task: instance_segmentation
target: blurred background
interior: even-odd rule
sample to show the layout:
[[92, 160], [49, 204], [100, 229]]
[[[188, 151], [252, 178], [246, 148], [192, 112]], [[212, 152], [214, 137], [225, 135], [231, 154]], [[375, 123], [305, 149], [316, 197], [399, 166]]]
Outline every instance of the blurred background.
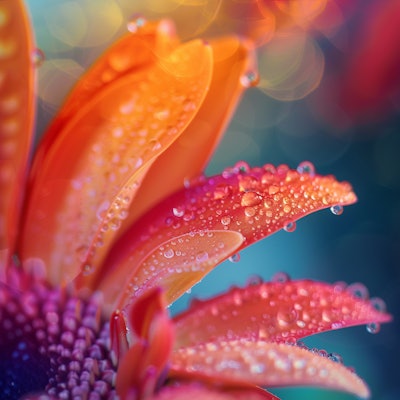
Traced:
[[[299, 221], [294, 232], [279, 232], [241, 252], [239, 262], [226, 261], [170, 308], [173, 314], [184, 309], [192, 297], [204, 298], [225, 290], [231, 285], [244, 285], [249, 276], [258, 275], [267, 280], [277, 271], [286, 271], [293, 279], [306, 278], [328, 281], [363, 282], [372, 296], [382, 297], [395, 318], [393, 323], [383, 326], [378, 334], [372, 335], [363, 327], [334, 332], [307, 339], [306, 344], [342, 354], [346, 365], [354, 366], [356, 370], [371, 386], [373, 400], [396, 400], [400, 398], [399, 346], [400, 320], [400, 26], [400, 0], [262, 0], [79, 0], [28, 0], [38, 45], [39, 87], [38, 135], [42, 132], [75, 81], [109, 43], [126, 31], [126, 23], [139, 14], [149, 19], [168, 16], [175, 20], [178, 31], [183, 39], [234, 32], [250, 37], [258, 46], [260, 82], [258, 86], [247, 91], [207, 169], [207, 174], [214, 174], [242, 159], [253, 166], [267, 163], [288, 164], [294, 169], [301, 161], [310, 160], [321, 174], [333, 174], [340, 180], [347, 180], [352, 183], [359, 198], [358, 204], [346, 208], [340, 217], [325, 210]], [[313, 389], [296, 388], [273, 391], [284, 399], [352, 399], [350, 395]]]

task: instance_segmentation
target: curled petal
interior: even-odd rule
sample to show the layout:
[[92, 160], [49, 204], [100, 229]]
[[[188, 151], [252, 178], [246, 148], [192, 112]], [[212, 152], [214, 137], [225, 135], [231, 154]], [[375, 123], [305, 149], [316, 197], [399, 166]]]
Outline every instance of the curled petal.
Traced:
[[[131, 228], [114, 246], [106, 264], [114, 274], [104, 275], [104, 279], [100, 284], [101, 289], [110, 303], [119, 296], [119, 308], [128, 302], [129, 298], [139, 295], [142, 287], [157, 285], [165, 286], [167, 301], [171, 302], [194, 284], [217, 264], [227, 258], [235, 252], [291, 224], [296, 220], [314, 211], [335, 205], [351, 204], [357, 199], [348, 183], [338, 183], [333, 176], [322, 177], [311, 172], [306, 168], [300, 172], [294, 171], [283, 165], [276, 169], [268, 165], [261, 168], [250, 169], [244, 162], [231, 169], [224, 171], [222, 175], [199, 179], [189, 187], [177, 192], [154, 208]], [[121, 281], [125, 281], [129, 277], [123, 291], [121, 293]], [[198, 255], [192, 251], [200, 246]]]
[[185, 400], [189, 399], [194, 400], [279, 400], [277, 397], [261, 389], [256, 388], [240, 389], [221, 389], [219, 390], [196, 383], [191, 383], [187, 384], [177, 384], [163, 388], [160, 392], [150, 400]]
[[232, 288], [229, 292], [205, 301], [197, 301], [193, 303], [190, 309], [174, 318], [177, 332], [176, 347], [188, 346], [207, 341], [221, 339], [237, 339], [274, 341], [281, 342], [297, 340], [309, 335], [325, 331], [363, 324], [388, 322], [391, 318], [389, 314], [379, 311], [368, 301], [356, 297], [349, 291], [342, 289], [337, 285], [333, 285], [307, 280], [274, 282], [267, 282], [242, 288]]
[[174, 377], [187, 377], [209, 381], [217, 381], [222, 384], [233, 386], [241, 386], [251, 384], [269, 387], [278, 386], [287, 386], [310, 385], [349, 392], [366, 399], [369, 395], [369, 390], [366, 385], [358, 376], [343, 365], [328, 358], [317, 355], [304, 348], [283, 344], [275, 343], [244, 341], [219, 341], [203, 343], [196, 346], [182, 348], [175, 351], [172, 356], [170, 375]]
[[34, 114], [34, 59], [35, 55], [29, 21], [22, 0], [5, 0], [0, 2], [0, 194], [0, 249], [5, 249], [14, 250], [20, 214], [23, 193], [26, 177], [26, 170], [32, 137]]
[[128, 324], [131, 330], [126, 332], [131, 346], [129, 350], [123, 356], [118, 368], [116, 387], [119, 395], [123, 397], [132, 390], [143, 396], [147, 393], [153, 393], [155, 387], [162, 376], [164, 370], [171, 354], [174, 337], [174, 331], [173, 326], [165, 309], [165, 304], [160, 288], [154, 288], [136, 301], [130, 308], [127, 315]]
[[[110, 245], [127, 214], [128, 209], [144, 175], [155, 158], [168, 148], [192, 119], [203, 100], [211, 77], [212, 56], [208, 45], [198, 39], [178, 47], [165, 57], [155, 54], [149, 49], [152, 58], [146, 63], [123, 74], [89, 96], [88, 92], [82, 91], [83, 100], [79, 99], [84, 82], [92, 83], [93, 78], [89, 75], [72, 95], [78, 99], [67, 101], [67, 107], [75, 108], [77, 103], [82, 105], [76, 113], [66, 112], [66, 120], [60, 122], [61, 129], [57, 135], [50, 133], [51, 143], [44, 141], [45, 150], [40, 151], [32, 175], [32, 183], [21, 250], [23, 258], [33, 256], [42, 258], [46, 265], [57, 265], [57, 268], [48, 268], [48, 279], [54, 283], [71, 280], [81, 272], [78, 285], [86, 285], [85, 280], [91, 280], [97, 272], [96, 268]], [[104, 67], [107, 77], [112, 67], [115, 71], [119, 67], [109, 61]], [[139, 32], [132, 36], [133, 49], [137, 41], [143, 42]], [[119, 56], [111, 49], [109, 58]], [[165, 37], [165, 31], [158, 29], [158, 35]], [[93, 68], [95, 76], [99, 75], [98, 67]], [[61, 110], [61, 120], [64, 114]]]

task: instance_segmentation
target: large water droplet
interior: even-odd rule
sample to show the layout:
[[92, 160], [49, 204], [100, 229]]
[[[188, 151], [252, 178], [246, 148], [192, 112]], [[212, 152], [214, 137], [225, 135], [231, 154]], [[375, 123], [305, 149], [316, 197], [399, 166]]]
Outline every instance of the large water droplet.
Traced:
[[350, 285], [345, 289], [355, 297], [360, 299], [364, 299], [364, 300], [368, 299], [369, 295], [368, 290], [365, 285], [364, 285], [361, 283], [354, 283]]
[[343, 210], [343, 206], [339, 205], [335, 205], [331, 207], [330, 210], [334, 215], [340, 215], [342, 214], [344, 209]]
[[380, 330], [380, 324], [378, 323], [373, 322], [366, 325], [366, 328], [369, 333], [374, 334], [378, 333]]
[[166, 250], [163, 254], [165, 258], [170, 259], [175, 256], [174, 250], [170, 248], [171, 249]]

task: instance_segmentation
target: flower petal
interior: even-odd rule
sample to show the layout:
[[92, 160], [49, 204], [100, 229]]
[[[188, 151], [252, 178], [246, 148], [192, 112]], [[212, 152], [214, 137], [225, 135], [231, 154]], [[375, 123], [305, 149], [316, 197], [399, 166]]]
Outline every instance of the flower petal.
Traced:
[[299, 281], [269, 282], [248, 286], [244, 288], [232, 288], [229, 292], [205, 301], [195, 301], [188, 310], [174, 318], [177, 333], [176, 342], [176, 347], [190, 346], [206, 341], [224, 339], [237, 339], [274, 341], [283, 342], [292, 342], [309, 335], [325, 331], [363, 324], [388, 322], [391, 318], [387, 313], [377, 310], [370, 301], [355, 297], [351, 290], [346, 290], [342, 286], [304, 280]]
[[187, 384], [176, 384], [172, 386], [166, 386], [155, 396], [150, 399], [153, 400], [185, 400], [189, 399], [194, 400], [279, 400], [277, 397], [266, 391], [258, 388], [238, 389], [221, 389], [219, 390], [196, 383], [191, 383]]
[[161, 290], [158, 288], [154, 288], [136, 301], [132, 305], [128, 311], [127, 317], [130, 330], [127, 331], [128, 339], [131, 347], [122, 358], [119, 364], [117, 376], [116, 387], [119, 395], [123, 397], [133, 389], [137, 394], [152, 393], [165, 368], [170, 356], [172, 349], [174, 337], [174, 329], [167, 313]]
[[200, 344], [196, 346], [177, 349], [172, 356], [170, 374], [173, 377], [200, 379], [211, 382], [217, 381], [221, 384], [241, 386], [251, 384], [260, 385], [268, 387], [277, 386], [286, 386], [311, 385], [349, 392], [366, 399], [369, 395], [369, 391], [366, 385], [358, 376], [343, 365], [328, 358], [317, 355], [306, 349], [280, 343], [269, 343], [261, 341], [256, 342], [250, 341], [218, 341]]
[[0, 249], [5, 249], [14, 250], [22, 201], [23, 190], [26, 178], [26, 170], [33, 130], [34, 110], [34, 68], [33, 61], [34, 55], [32, 35], [28, 18], [21, 0], [3, 0], [0, 5], [0, 143]]
[[182, 188], [183, 182], [194, 178], [202, 173], [220, 139], [231, 116], [247, 84], [251, 85], [256, 83], [257, 77], [255, 57], [250, 44], [233, 36], [208, 41], [213, 53], [213, 63], [212, 80], [205, 99], [193, 120], [178, 139], [152, 165], [143, 182], [125, 223], [127, 227], [141, 215], [170, 194]]
[[[128, 302], [129, 298], [139, 295], [142, 287], [158, 285], [165, 287], [167, 302], [173, 301], [209, 272], [215, 265], [241, 249], [281, 229], [299, 218], [317, 210], [338, 204], [342, 205], [354, 203], [356, 197], [348, 183], [339, 183], [331, 176], [323, 177], [309, 172], [304, 168], [299, 172], [291, 170], [286, 166], [279, 166], [276, 170], [268, 164], [262, 168], [250, 169], [245, 163], [241, 163], [219, 176], [200, 179], [189, 187], [176, 193], [161, 203], [135, 224], [114, 246], [105, 264], [110, 269], [111, 274], [104, 273], [100, 287], [110, 305], [117, 300], [119, 308]], [[121, 281], [125, 286], [121, 291]]]
[[[198, 39], [178, 47], [166, 57], [160, 57], [154, 53], [152, 62], [122, 76], [98, 91], [63, 123], [61, 130], [50, 145], [45, 142], [46, 152], [40, 152], [34, 170], [21, 250], [23, 258], [35, 256], [42, 258], [48, 267], [48, 280], [54, 283], [71, 280], [81, 271], [82, 282], [94, 276], [96, 268], [110, 245], [127, 213], [128, 208], [149, 166], [180, 134], [196, 113], [204, 98], [211, 76], [212, 55], [209, 47]], [[87, 100], [88, 93], [84, 93], [84, 99]]]

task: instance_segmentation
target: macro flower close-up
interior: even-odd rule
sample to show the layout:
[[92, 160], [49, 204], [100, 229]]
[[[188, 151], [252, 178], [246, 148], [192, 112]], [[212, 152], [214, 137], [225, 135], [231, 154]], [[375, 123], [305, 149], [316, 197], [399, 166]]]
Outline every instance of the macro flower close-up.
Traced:
[[[201, 17], [193, 35], [181, 32], [182, 14], [166, 7], [160, 19], [146, 19], [141, 13], [122, 17], [127, 2], [58, 1], [45, 8], [46, 1], [0, 0], [0, 399], [88, 399], [154, 400], [185, 399], [278, 399], [273, 388], [311, 386], [364, 398], [372, 396], [367, 383], [336, 353], [304, 344], [304, 337], [363, 324], [373, 334], [392, 319], [382, 299], [371, 297], [363, 284], [329, 283], [303, 277], [292, 279], [284, 272], [271, 273], [271, 281], [251, 274], [244, 285], [228, 284], [215, 295], [194, 299], [182, 310], [174, 312], [172, 307], [220, 264], [228, 260], [235, 264], [246, 248], [279, 231], [294, 232], [298, 219], [326, 208], [336, 215], [358, 200], [351, 184], [330, 174], [319, 174], [311, 161], [301, 161], [291, 168], [285, 163], [251, 165], [241, 158], [213, 175], [206, 172], [246, 92], [258, 87], [263, 94], [286, 102], [301, 99], [319, 87], [325, 61], [320, 48], [306, 32], [328, 22], [320, 16], [326, 2], [314, 0], [299, 8], [292, 1], [264, 2], [238, 2], [220, 1], [206, 24]], [[273, 83], [272, 75], [291, 63], [290, 53], [301, 44], [303, 57], [315, 62], [298, 64], [289, 78]], [[65, 55], [69, 52], [85, 57], [92, 50], [90, 65], [84, 70]], [[48, 52], [36, 43], [51, 33], [55, 39]], [[237, 17], [245, 11], [254, 18], [254, 25]], [[92, 31], [91, 11], [99, 25]], [[125, 20], [125, 32], [117, 31]], [[154, 0], [153, 11], [162, 4]]]

